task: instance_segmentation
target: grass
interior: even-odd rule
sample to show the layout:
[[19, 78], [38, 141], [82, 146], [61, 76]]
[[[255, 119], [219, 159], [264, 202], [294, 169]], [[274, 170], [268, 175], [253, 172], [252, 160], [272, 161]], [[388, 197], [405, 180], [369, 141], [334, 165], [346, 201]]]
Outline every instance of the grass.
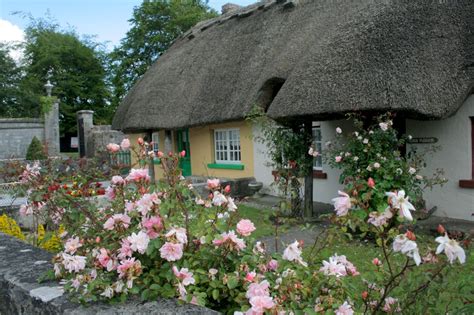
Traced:
[[[466, 250], [467, 260], [465, 266], [456, 263], [448, 267], [445, 273], [430, 284], [429, 291], [419, 295], [413, 309], [409, 314], [474, 314], [474, 252], [471, 245], [471, 249]], [[321, 265], [322, 260], [326, 260], [334, 254], [343, 255], [356, 266], [360, 274], [353, 282], [354, 299], [360, 301], [360, 293], [367, 289], [362, 279], [372, 281], [376, 279], [384, 281], [382, 275], [372, 263], [372, 259], [376, 257], [384, 261], [381, 249], [370, 241], [350, 240], [344, 237], [336, 237], [334, 233], [322, 239], [326, 246], [320, 250], [310, 253], [311, 244], [307, 244], [304, 256], [307, 261], [315, 264], [313, 268], [318, 269]], [[239, 205], [239, 212], [241, 217], [252, 221], [258, 229], [252, 234], [257, 238], [274, 235], [274, 227], [270, 218], [272, 211], [268, 209], [261, 210], [245, 205]], [[418, 287], [422, 283], [426, 282], [428, 274], [433, 271], [433, 265], [426, 264], [416, 267], [416, 271], [403, 279], [404, 285], [394, 292], [393, 296], [402, 296], [406, 292]], [[417, 241], [421, 254], [426, 253], [427, 248], [436, 249], [433, 235], [417, 234]], [[395, 252], [394, 259], [398, 272], [405, 260], [405, 256]], [[285, 229], [295, 224], [287, 223], [281, 227]], [[383, 268], [387, 268], [387, 264], [383, 263]], [[444, 259], [444, 254], [440, 254], [441, 259]]]
[[263, 237], [268, 236], [274, 234], [275, 228], [270, 218], [272, 211], [268, 209], [259, 209], [255, 208], [245, 205], [240, 204], [238, 209], [241, 219], [248, 219], [252, 221], [256, 227], [256, 231], [252, 233], [252, 236], [256, 237], [257, 239]]

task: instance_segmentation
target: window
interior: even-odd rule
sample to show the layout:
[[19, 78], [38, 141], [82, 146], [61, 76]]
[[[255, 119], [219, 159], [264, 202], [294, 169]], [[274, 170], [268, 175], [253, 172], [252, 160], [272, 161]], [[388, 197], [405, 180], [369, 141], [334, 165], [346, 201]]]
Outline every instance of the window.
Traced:
[[315, 150], [320, 153], [319, 154], [313, 161], [313, 169], [316, 170], [322, 170], [322, 142], [321, 127], [319, 126], [313, 126], [312, 133], [313, 142]]
[[216, 163], [240, 163], [241, 161], [240, 133], [239, 129], [216, 129], [214, 133], [215, 157]]
[[159, 151], [159, 132], [153, 132], [152, 135], [153, 150], [155, 154]]

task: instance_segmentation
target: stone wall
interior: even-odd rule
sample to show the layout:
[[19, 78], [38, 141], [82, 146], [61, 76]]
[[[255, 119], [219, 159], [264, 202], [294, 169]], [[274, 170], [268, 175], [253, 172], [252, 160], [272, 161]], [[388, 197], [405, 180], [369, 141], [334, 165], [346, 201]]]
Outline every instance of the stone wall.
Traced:
[[28, 146], [35, 135], [46, 147], [49, 156], [58, 156], [60, 152], [59, 147], [59, 103], [57, 102], [52, 105], [51, 110], [44, 115], [44, 119], [36, 118], [0, 118], [0, 159], [21, 158], [25, 158]]
[[112, 143], [120, 144], [125, 136], [122, 132], [116, 130], [112, 130], [110, 125], [93, 125], [93, 116], [94, 112], [90, 110], [83, 110], [78, 112], [77, 111], [78, 132], [79, 150], [80, 156], [89, 158], [97, 156], [104, 152], [107, 144]]
[[91, 315], [96, 314], [110, 315], [115, 314], [148, 314], [220, 314], [209, 309], [189, 304], [180, 304], [175, 300], [162, 299], [152, 302], [143, 302], [136, 299], [132, 299], [126, 303], [111, 305], [102, 303], [92, 303], [85, 305], [76, 304], [68, 300], [68, 295], [64, 294], [62, 286], [58, 283], [53, 281], [38, 283], [38, 278], [45, 272], [52, 269], [51, 259], [53, 254], [31, 246], [10, 236], [0, 233], [0, 315], [24, 314], [26, 315], [45, 314]]
[[6, 119], [0, 119], [0, 159], [19, 158], [25, 158], [28, 146], [35, 135], [43, 143], [45, 139], [44, 124], [41, 119], [27, 118], [8, 118]]

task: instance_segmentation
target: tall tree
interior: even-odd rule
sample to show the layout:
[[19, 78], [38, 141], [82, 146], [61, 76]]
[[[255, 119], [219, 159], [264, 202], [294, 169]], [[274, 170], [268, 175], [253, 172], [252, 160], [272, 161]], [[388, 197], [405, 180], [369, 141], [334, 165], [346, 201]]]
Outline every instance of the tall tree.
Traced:
[[129, 21], [132, 26], [119, 46], [110, 54], [112, 63], [111, 66], [112, 74], [111, 81], [114, 89], [112, 103], [116, 106], [123, 97], [137, 80], [159, 57], [173, 42], [177, 37], [189, 29], [198, 22], [204, 20], [217, 16], [217, 13], [207, 5], [208, 0], [145, 0], [141, 5], [134, 8], [133, 16]]
[[22, 83], [22, 88], [30, 93], [29, 101], [38, 104], [39, 97], [45, 93], [43, 86], [49, 78], [55, 87], [52, 93], [60, 99], [60, 126], [62, 135], [68, 137], [76, 135], [76, 111], [87, 109], [96, 111], [95, 118], [99, 123], [108, 122], [113, 114], [108, 102], [109, 92], [106, 82], [105, 61], [98, 45], [89, 39], [81, 40], [75, 32], [62, 30], [55, 24], [43, 19], [33, 20], [26, 30], [26, 41], [24, 50], [25, 73]]
[[25, 114], [25, 109], [21, 110], [18, 105], [22, 96], [21, 91], [19, 86], [21, 78], [21, 70], [10, 56], [10, 51], [11, 47], [0, 42], [0, 117], [18, 117]]

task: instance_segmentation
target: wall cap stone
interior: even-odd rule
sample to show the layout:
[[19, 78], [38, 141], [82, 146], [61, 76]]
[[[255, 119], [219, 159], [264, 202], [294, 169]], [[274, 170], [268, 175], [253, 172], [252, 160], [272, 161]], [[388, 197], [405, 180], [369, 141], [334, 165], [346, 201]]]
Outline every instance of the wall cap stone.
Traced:
[[212, 310], [202, 307], [189, 304], [179, 304], [177, 300], [169, 299], [159, 299], [153, 302], [144, 302], [132, 297], [127, 303], [111, 305], [106, 303], [97, 303], [82, 305], [69, 301], [61, 286], [57, 282], [53, 281], [38, 283], [37, 279], [46, 271], [51, 270], [52, 266], [51, 261], [53, 255], [41, 249], [32, 246], [10, 236], [0, 233], [0, 314], [56, 314], [89, 315], [142, 314], [146, 315], [163, 314], [221, 314]]

